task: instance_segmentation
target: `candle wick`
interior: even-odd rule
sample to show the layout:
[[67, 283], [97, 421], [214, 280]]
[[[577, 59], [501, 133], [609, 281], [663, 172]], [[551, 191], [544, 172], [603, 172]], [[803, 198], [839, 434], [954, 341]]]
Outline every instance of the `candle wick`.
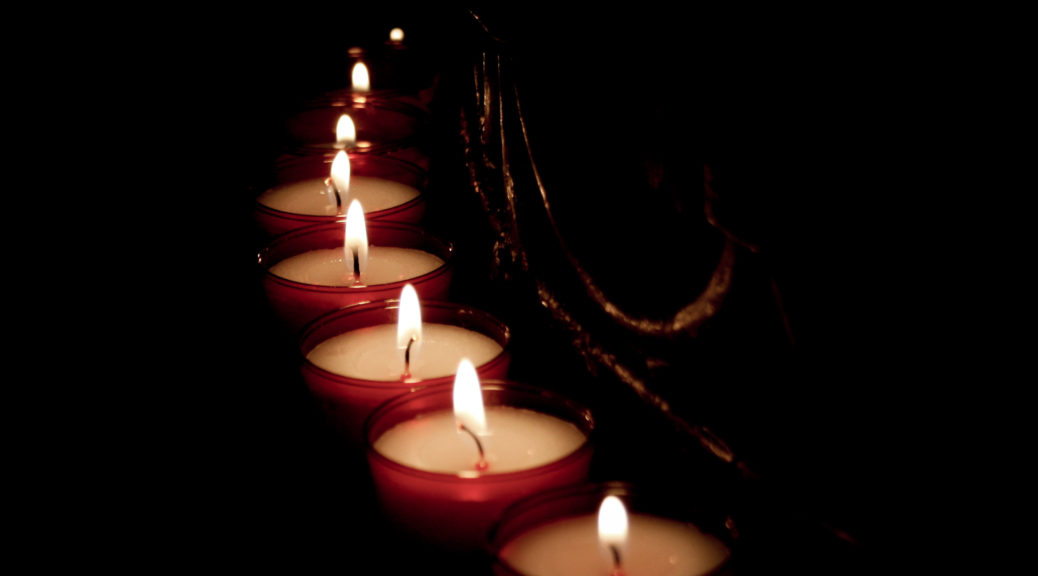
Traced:
[[615, 545], [609, 545], [608, 547], [613, 557], [614, 566], [614, 570], [612, 576], [623, 576], [621, 570], [621, 560], [619, 548]]
[[479, 459], [476, 465], [476, 470], [484, 470], [489, 466], [485, 459], [483, 446], [476, 434], [469, 429], [463, 424], [459, 422], [459, 429], [465, 432], [471, 436], [475, 442], [479, 453]]
[[404, 354], [404, 364], [405, 362], [404, 371], [401, 378], [405, 380], [411, 377], [410, 368], [410, 354], [412, 346], [416, 341], [416, 337], [412, 335], [406, 346]]
[[352, 257], [353, 270], [354, 280], [355, 285], [360, 285], [361, 283], [360, 272], [359, 249], [351, 246], [350, 250]]
[[342, 199], [340, 194], [337, 188], [334, 184], [334, 180], [330, 177], [325, 179], [326, 193], [334, 194], [335, 199], [336, 203], [336, 214], [343, 215], [342, 203]]

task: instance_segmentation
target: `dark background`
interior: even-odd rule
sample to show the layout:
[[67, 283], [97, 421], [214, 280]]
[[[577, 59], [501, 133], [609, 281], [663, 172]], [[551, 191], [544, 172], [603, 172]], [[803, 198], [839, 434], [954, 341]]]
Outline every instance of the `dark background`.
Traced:
[[[352, 45], [376, 45], [398, 25], [441, 82], [430, 126], [430, 226], [455, 240], [459, 255], [457, 299], [478, 304], [507, 321], [515, 332], [515, 378], [538, 382], [549, 368], [559, 374], [557, 385], [593, 407], [600, 422], [595, 480], [628, 480], [667, 490], [711, 494], [703, 504], [737, 516], [744, 549], [743, 572], [869, 573], [905, 551], [918, 552], [943, 521], [929, 494], [971, 475], [968, 464], [943, 458], [967, 418], [945, 421], [959, 393], [947, 388], [948, 376], [971, 379], [975, 360], [958, 352], [972, 348], [944, 301], [972, 276], [966, 266], [944, 267], [959, 251], [946, 226], [919, 228], [944, 206], [934, 200], [961, 171], [918, 151], [951, 130], [931, 105], [933, 92], [922, 88], [943, 70], [938, 63], [924, 66], [897, 32], [878, 51], [868, 35], [732, 24], [720, 29], [667, 10], [574, 15], [505, 7], [475, 11], [501, 43], [523, 98], [531, 145], [561, 234], [580, 261], [617, 305], [649, 317], [665, 317], [693, 297], [712, 270], [726, 231], [739, 241], [732, 294], [697, 337], [643, 342], [596, 313], [559, 259], [550, 257], [551, 231], [535, 216], [522, 232], [531, 258], [530, 272], [497, 258], [494, 226], [470, 187], [458, 128], [459, 109], [473, 103], [472, 67], [487, 34], [465, 10], [338, 8], [325, 12], [284, 7], [240, 16], [170, 12], [162, 27], [143, 15], [117, 40], [92, 38], [102, 49], [69, 64], [74, 84], [98, 96], [61, 104], [84, 115], [95, 133], [108, 133], [116, 115], [126, 131], [99, 156], [134, 153], [117, 163], [132, 183], [123, 197], [97, 191], [127, 232], [98, 234], [95, 250], [122, 280], [103, 295], [126, 312], [117, 339], [139, 358], [103, 372], [156, 412], [118, 403], [119, 423], [104, 426], [116, 451], [117, 480], [103, 483], [130, 504], [115, 514], [135, 552], [111, 554], [132, 562], [239, 569], [278, 567], [296, 572], [371, 571], [388, 555], [403, 574], [465, 559], [439, 557], [434, 549], [402, 554], [374, 508], [363, 467], [350, 459], [322, 425], [300, 382], [293, 340], [273, 325], [259, 290], [250, 205], [283, 145], [282, 122], [306, 99], [346, 84], [345, 52]], [[617, 377], [614, 366], [587, 359], [582, 343], [539, 304], [536, 281], [552, 286], [601, 350], [614, 354], [670, 405], [677, 420], [712, 430], [729, 445], [744, 467], [724, 464]], [[705, 219], [700, 164], [710, 168], [723, 230]], [[127, 235], [161, 253], [160, 264], [142, 263]], [[647, 194], [644, 183], [651, 166], [665, 166], [666, 184]], [[616, 220], [633, 213], [633, 246], [618, 241]], [[535, 211], [539, 198], [519, 176], [520, 209]], [[640, 66], [639, 86], [618, 78], [616, 64]], [[144, 217], [119, 218], [128, 196]], [[911, 554], [893, 566], [906, 569], [926, 554]], [[154, 118], [166, 122], [156, 133], [146, 127]], [[661, 268], [659, 283], [641, 280]], [[127, 276], [125, 262], [146, 277]], [[622, 113], [628, 123], [605, 128]], [[619, 205], [633, 195], [643, 204]]]

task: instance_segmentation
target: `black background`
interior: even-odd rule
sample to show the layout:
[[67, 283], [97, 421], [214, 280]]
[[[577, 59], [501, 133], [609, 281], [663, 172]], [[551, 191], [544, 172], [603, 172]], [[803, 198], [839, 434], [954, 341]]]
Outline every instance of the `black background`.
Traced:
[[[401, 26], [442, 76], [434, 114], [429, 225], [454, 237], [460, 253], [458, 298], [482, 305], [514, 327], [516, 378], [534, 381], [550, 367], [600, 418], [596, 480], [630, 480], [670, 490], [710, 490], [709, 505], [731, 510], [744, 521], [744, 572], [864, 573], [939, 529], [927, 496], [959, 470], [935, 459], [956, 436], [941, 417], [957, 394], [946, 387], [946, 375], [971, 376], [973, 365], [945, 312], [945, 296], [970, 270], [943, 267], [957, 249], [944, 226], [921, 233], [915, 223], [934, 216], [932, 198], [960, 173], [944, 159], [933, 161], [917, 151], [950, 130], [930, 107], [932, 92], [919, 88], [942, 72], [937, 64], [921, 68], [895, 33], [879, 52], [866, 36], [734, 24], [720, 30], [666, 10], [572, 15], [506, 7], [476, 11], [505, 40], [526, 100], [531, 140], [549, 190], [556, 218], [571, 247], [615, 300], [644, 314], [664, 314], [687, 299], [680, 281], [651, 286], [628, 280], [669, 260], [668, 241], [704, 247], [669, 276], [706, 277], [720, 233], [697, 214], [703, 194], [699, 165], [709, 166], [732, 229], [759, 250], [741, 249], [735, 295], [700, 339], [666, 348], [667, 365], [648, 380], [681, 417], [716, 431], [759, 477], [748, 479], [704, 453], [602, 367], [590, 370], [568, 336], [556, 330], [524, 274], [495, 274], [490, 227], [467, 183], [456, 125], [458, 104], [471, 97], [472, 16], [465, 10], [342, 8], [323, 11], [283, 7], [230, 16], [180, 12], [136, 16], [114, 36], [88, 34], [89, 52], [67, 51], [59, 69], [79, 98], [48, 92], [49, 114], [77, 117], [92, 138], [74, 140], [96, 182], [124, 173], [127, 187], [85, 186], [84, 191], [106, 208], [85, 226], [96, 259], [78, 275], [117, 278], [81, 305], [93, 321], [112, 324], [111, 308], [122, 310], [115, 334], [90, 360], [104, 380], [121, 385], [102, 441], [72, 444], [93, 455], [99, 442], [111, 447], [113, 475], [73, 498], [88, 511], [74, 516], [83, 523], [101, 513], [123, 528], [90, 554], [119, 563], [239, 569], [278, 567], [297, 572], [372, 572], [388, 557], [401, 574], [443, 568], [437, 551], [401, 552], [375, 511], [363, 471], [325, 431], [299, 380], [293, 340], [272, 325], [259, 290], [250, 206], [282, 144], [282, 123], [305, 99], [345, 84], [345, 52], [351, 45], [379, 45], [391, 26]], [[679, 167], [678, 194], [627, 211], [611, 201], [627, 197], [604, 172], [641, 153]], [[612, 221], [618, 213], [640, 210], [633, 234], [654, 240], [637, 247], [616, 246]], [[623, 354], [642, 352], [605, 322], [592, 319], [585, 326]], [[644, 64], [643, 87], [628, 88], [613, 76], [615, 62]], [[619, 110], [634, 112], [619, 138], [597, 121]], [[84, 478], [99, 475], [89, 460], [69, 468]], [[99, 360], [119, 350], [129, 359], [110, 366]], [[155, 261], [139, 257], [142, 243], [160, 255]], [[637, 171], [614, 178], [619, 184], [637, 181]], [[689, 234], [659, 222], [692, 224]], [[953, 281], [921, 282], [939, 271]], [[650, 248], [647, 262], [636, 262], [639, 248]]]

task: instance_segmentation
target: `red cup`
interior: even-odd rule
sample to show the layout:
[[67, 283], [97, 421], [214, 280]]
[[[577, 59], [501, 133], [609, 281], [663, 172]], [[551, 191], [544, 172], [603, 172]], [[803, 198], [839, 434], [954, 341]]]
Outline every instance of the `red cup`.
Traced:
[[271, 272], [270, 267], [286, 258], [312, 250], [342, 247], [344, 240], [344, 223], [339, 221], [300, 228], [278, 236], [259, 252], [258, 261], [263, 270], [261, 282], [268, 302], [277, 318], [290, 330], [297, 331], [322, 314], [354, 304], [398, 297], [403, 286], [410, 282], [421, 299], [438, 300], [447, 299], [453, 270], [452, 258], [453, 246], [429, 234], [425, 230], [411, 225], [388, 222], [367, 222], [366, 227], [370, 245], [420, 249], [440, 257], [445, 263], [426, 274], [393, 282], [360, 286], [329, 286], [304, 283], [284, 278]]
[[[420, 193], [416, 197], [402, 204], [365, 213], [365, 221], [386, 221], [413, 224], [420, 222], [426, 211], [426, 196], [424, 192], [428, 182], [428, 173], [418, 166], [403, 160], [387, 156], [349, 152], [351, 175], [374, 177], [401, 183], [418, 189]], [[306, 226], [329, 223], [344, 219], [342, 215], [317, 215], [288, 212], [265, 205], [257, 199], [254, 206], [254, 218], [262, 233], [269, 238]], [[335, 152], [324, 155], [287, 157], [277, 165], [275, 180], [278, 185], [312, 179], [321, 179], [329, 177]]]
[[[377, 406], [394, 397], [422, 387], [453, 382], [454, 373], [434, 378], [384, 381], [345, 376], [320, 367], [308, 359], [309, 353], [322, 342], [348, 331], [379, 325], [396, 325], [399, 311], [399, 300], [391, 299], [354, 305], [322, 315], [312, 322], [303, 330], [299, 342], [299, 349], [303, 358], [302, 371], [304, 381], [330, 423], [350, 444], [359, 448], [363, 446], [363, 428], [366, 418]], [[506, 377], [510, 362], [510, 330], [503, 322], [483, 311], [452, 302], [423, 300], [420, 304], [423, 323], [436, 323], [456, 326], [477, 332], [489, 337], [502, 346], [499, 355], [475, 367], [480, 379], [502, 379]]]
[[342, 114], [348, 114], [353, 121], [358, 141], [367, 141], [375, 143], [396, 142], [405, 142], [414, 138], [428, 122], [429, 114], [419, 101], [410, 102], [402, 93], [383, 90], [364, 92], [343, 90], [330, 93], [307, 103], [305, 107], [286, 120], [286, 134], [289, 140], [298, 145], [309, 145], [333, 140], [338, 119]]
[[551, 391], [507, 381], [489, 380], [481, 384], [484, 405], [520, 408], [548, 414], [576, 426], [586, 438], [576, 449], [545, 464], [530, 468], [499, 473], [461, 474], [433, 472], [406, 465], [381, 454], [374, 446], [377, 440], [395, 425], [411, 421], [424, 414], [452, 409], [453, 384], [440, 384], [407, 393], [387, 401], [370, 414], [365, 424], [365, 446], [376, 495], [388, 521], [404, 535], [453, 551], [472, 551], [486, 548], [486, 534], [504, 509], [519, 498], [554, 488], [587, 482], [592, 454], [591, 433], [594, 426], [591, 411]]

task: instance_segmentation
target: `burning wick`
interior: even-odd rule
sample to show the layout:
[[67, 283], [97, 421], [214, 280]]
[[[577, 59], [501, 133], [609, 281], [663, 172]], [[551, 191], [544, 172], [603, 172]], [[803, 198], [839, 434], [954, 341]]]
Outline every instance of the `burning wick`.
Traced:
[[352, 255], [353, 272], [354, 280], [355, 285], [361, 285], [360, 270], [360, 266], [359, 249], [355, 247], [349, 247]]
[[476, 464], [476, 469], [480, 471], [486, 470], [488, 466], [484, 456], [484, 449], [477, 435], [464, 425], [463, 423], [459, 422], [458, 425], [460, 430], [465, 432], [470, 435], [475, 442], [479, 453], [479, 459]]
[[621, 567], [621, 558], [619, 548], [615, 545], [610, 544], [608, 547], [612, 555], [614, 564], [614, 569], [611, 576], [624, 576]]
[[[411, 377], [410, 368], [410, 354], [412, 346], [418, 339], [412, 335], [406, 346], [404, 354], [404, 370], [401, 378], [405, 380]], [[481, 451], [482, 454], [482, 448]]]

